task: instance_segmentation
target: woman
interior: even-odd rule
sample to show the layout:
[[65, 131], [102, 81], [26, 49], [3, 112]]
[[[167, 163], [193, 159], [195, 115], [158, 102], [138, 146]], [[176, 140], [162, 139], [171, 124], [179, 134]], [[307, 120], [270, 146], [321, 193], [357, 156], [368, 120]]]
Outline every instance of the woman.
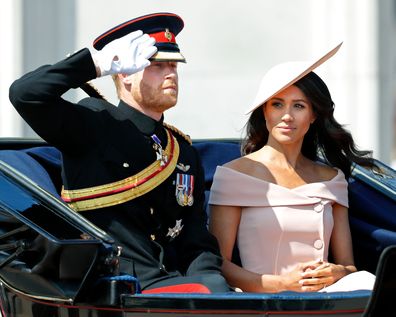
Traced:
[[[336, 53], [341, 44], [317, 61], [313, 62], [294, 62], [277, 65], [264, 76], [247, 124], [247, 136], [242, 147], [244, 156], [217, 168], [210, 195], [210, 230], [217, 237], [224, 260], [223, 273], [231, 285], [244, 291], [257, 292], [276, 292], [288, 290], [297, 291], [344, 290], [331, 285], [357, 270], [354, 263], [351, 237], [348, 219], [348, 199], [346, 178], [351, 174], [352, 162], [373, 168], [373, 161], [369, 156], [370, 152], [357, 150], [351, 135], [333, 118], [334, 106], [327, 86], [312, 70]], [[363, 278], [359, 277], [359, 281], [367, 280], [367, 285], [356, 285], [356, 288], [371, 289], [375, 277], [366, 271]], [[242, 266], [238, 266], [231, 261], [233, 250], [236, 243], [239, 249]], [[329, 248], [332, 258], [329, 262]]]

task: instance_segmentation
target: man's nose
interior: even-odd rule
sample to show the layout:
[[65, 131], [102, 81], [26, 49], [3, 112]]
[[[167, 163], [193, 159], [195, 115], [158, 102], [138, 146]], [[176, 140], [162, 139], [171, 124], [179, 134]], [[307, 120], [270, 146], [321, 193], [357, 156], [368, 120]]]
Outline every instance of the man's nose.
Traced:
[[168, 69], [170, 70], [166, 71], [165, 76], [168, 77], [176, 77], [177, 75], [177, 71], [176, 71], [173, 69]]

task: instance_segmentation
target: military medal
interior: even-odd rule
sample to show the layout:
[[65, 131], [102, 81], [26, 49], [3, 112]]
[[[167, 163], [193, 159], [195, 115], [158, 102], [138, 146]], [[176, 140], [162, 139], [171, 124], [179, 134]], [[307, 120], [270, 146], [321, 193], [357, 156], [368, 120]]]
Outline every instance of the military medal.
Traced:
[[190, 165], [184, 165], [183, 163], [179, 163], [175, 166], [182, 171], [186, 172], [190, 169]]
[[168, 237], [169, 236], [171, 240], [172, 240], [177, 237], [180, 233], [184, 225], [181, 224], [182, 220], [181, 218], [180, 220], [176, 220], [176, 225], [172, 228], [168, 228], [168, 232], [166, 236]]
[[157, 157], [156, 159], [160, 161], [160, 166], [165, 166], [168, 160], [168, 158], [166, 154], [165, 155], [161, 145], [161, 141], [154, 133], [151, 137], [154, 142], [153, 147], [156, 152]]
[[176, 199], [179, 205], [184, 206], [192, 206], [194, 201], [193, 195], [194, 183], [194, 176], [192, 175], [176, 173]]

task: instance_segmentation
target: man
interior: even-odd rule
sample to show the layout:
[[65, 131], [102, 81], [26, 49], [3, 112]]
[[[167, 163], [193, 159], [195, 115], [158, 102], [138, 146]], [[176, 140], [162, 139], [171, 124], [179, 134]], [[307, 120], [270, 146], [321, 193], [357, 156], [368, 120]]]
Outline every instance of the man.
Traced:
[[[21, 115], [41, 137], [61, 150], [63, 159], [63, 184], [62, 197], [71, 207], [111, 235], [122, 248], [120, 266], [122, 272], [137, 275], [143, 291], [158, 290], [169, 292], [223, 292], [229, 289], [220, 272], [221, 260], [216, 239], [207, 232], [204, 205], [204, 183], [202, 167], [197, 154], [187, 136], [163, 122], [163, 112], [176, 105], [178, 93], [177, 62], [186, 62], [174, 38], [184, 27], [181, 17], [170, 13], [156, 13], [130, 20], [104, 33], [94, 41], [95, 52], [84, 49], [53, 65], [45, 65], [15, 81], [10, 88], [10, 100]], [[76, 88], [97, 77], [113, 75], [120, 101], [116, 107], [103, 99], [89, 97], [74, 105], [60, 97], [71, 88]]]

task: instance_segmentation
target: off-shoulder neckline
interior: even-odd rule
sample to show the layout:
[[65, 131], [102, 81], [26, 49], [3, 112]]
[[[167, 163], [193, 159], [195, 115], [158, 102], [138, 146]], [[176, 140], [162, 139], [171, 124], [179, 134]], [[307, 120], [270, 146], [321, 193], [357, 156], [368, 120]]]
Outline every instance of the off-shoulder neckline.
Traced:
[[289, 190], [296, 190], [303, 187], [309, 186], [329, 183], [334, 181], [340, 176], [342, 172], [339, 168], [334, 168], [337, 170], [337, 174], [335, 176], [328, 180], [317, 182], [308, 183], [304, 184], [291, 188], [286, 187], [278, 184], [261, 179], [256, 177], [236, 170], [225, 166], [218, 166], [218, 168], [220, 168], [225, 169], [252, 179], [261, 182], [265, 183], [271, 186], [275, 186], [281, 188]]

